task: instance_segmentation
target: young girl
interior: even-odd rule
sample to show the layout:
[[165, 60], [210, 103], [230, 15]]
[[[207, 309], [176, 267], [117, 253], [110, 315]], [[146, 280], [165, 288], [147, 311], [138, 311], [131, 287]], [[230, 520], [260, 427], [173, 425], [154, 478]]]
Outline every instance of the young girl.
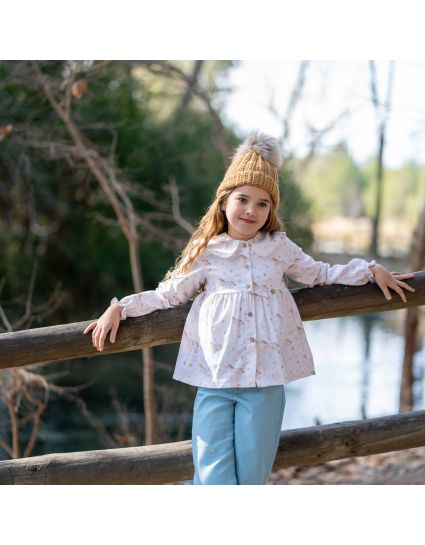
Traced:
[[266, 484], [273, 464], [279, 441], [285, 404], [284, 384], [314, 374], [313, 360], [297, 306], [284, 281], [284, 274], [308, 286], [331, 284], [361, 285], [375, 280], [387, 299], [392, 299], [388, 288], [395, 290], [406, 303], [404, 289], [415, 291], [401, 279], [412, 278], [413, 274], [391, 273], [381, 265], [356, 258], [345, 265], [331, 265], [313, 259], [287, 237], [277, 213], [279, 202], [278, 173], [281, 163], [278, 141], [261, 133], [253, 133], [238, 148], [209, 208], [176, 263], [156, 289], [112, 300], [111, 305], [100, 318], [85, 328], [84, 335], [93, 329], [92, 341], [95, 348], [101, 351], [109, 331], [111, 343], [115, 341], [120, 320], [183, 304], [196, 293], [195, 299], [187, 316], [173, 378], [198, 387], [194, 405], [192, 432], [192, 446], [194, 466], [194, 484]]

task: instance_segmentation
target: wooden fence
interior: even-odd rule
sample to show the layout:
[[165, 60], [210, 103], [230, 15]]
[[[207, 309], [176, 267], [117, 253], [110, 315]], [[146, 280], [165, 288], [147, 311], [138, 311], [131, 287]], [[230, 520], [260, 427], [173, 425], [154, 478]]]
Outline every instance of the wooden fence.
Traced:
[[[28, 458], [0, 461], [0, 484], [157, 484], [192, 479], [193, 471], [190, 440], [167, 444], [37, 456]], [[106, 340], [103, 352], [98, 352], [92, 345], [90, 335], [84, 336], [83, 331], [91, 321], [0, 334], [0, 368], [6, 368], [128, 351], [179, 341], [190, 304], [155, 312], [142, 317], [129, 319], [121, 324], [114, 345]], [[425, 445], [425, 410], [373, 419], [312, 427], [282, 432], [274, 470], [285, 467], [308, 465], [355, 456], [360, 456], [417, 447]], [[393, 310], [425, 304], [425, 271], [418, 271], [407, 283], [417, 290], [412, 293], [405, 291], [407, 303], [403, 302], [398, 294], [391, 291], [392, 299], [387, 301], [379, 287], [371, 283], [361, 286], [330, 285], [291, 290], [304, 321]]]
[[[193, 471], [191, 440], [166, 444], [46, 455], [0, 462], [0, 484], [161, 484], [192, 479]], [[361, 456], [416, 447], [425, 445], [425, 411], [413, 412], [366, 420], [302, 428], [282, 432], [279, 446], [273, 469], [322, 463], [343, 458]]]

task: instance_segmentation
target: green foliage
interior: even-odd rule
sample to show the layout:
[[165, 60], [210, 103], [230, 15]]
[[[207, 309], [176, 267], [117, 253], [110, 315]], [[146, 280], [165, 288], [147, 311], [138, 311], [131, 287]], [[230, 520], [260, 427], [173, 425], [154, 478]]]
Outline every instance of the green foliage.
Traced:
[[[412, 231], [415, 227], [425, 202], [425, 166], [416, 164], [415, 162], [410, 162], [405, 164], [397, 170], [387, 168], [384, 172], [383, 183], [382, 206], [382, 217], [403, 220], [409, 225]], [[367, 185], [364, 192], [364, 198], [366, 205], [368, 215], [371, 215], [375, 209], [376, 189], [376, 161], [370, 160], [364, 166], [364, 171], [369, 183]]]
[[300, 185], [296, 182], [294, 172], [295, 164], [285, 164], [280, 176], [282, 181], [280, 205], [279, 210], [279, 214], [284, 224], [284, 229], [290, 239], [307, 250], [313, 244], [313, 235], [310, 227], [312, 219], [311, 212], [312, 204], [302, 191]]
[[340, 215], [348, 217], [358, 217], [365, 214], [365, 210], [362, 195], [367, 183], [366, 176], [349, 155], [345, 144], [341, 143], [327, 154], [313, 157], [302, 169], [302, 176], [300, 184], [304, 193], [312, 201], [312, 213], [315, 220]]
[[[293, 169], [303, 194], [311, 204], [311, 220], [318, 221], [334, 216], [342, 216], [352, 218], [364, 216], [371, 218], [375, 214], [376, 202], [376, 186], [377, 166], [376, 159], [372, 159], [361, 165], [356, 164], [350, 156], [345, 144], [341, 143], [327, 154], [319, 155], [294, 165]], [[413, 231], [425, 202], [425, 166], [410, 162], [397, 169], [384, 169], [381, 220], [396, 220], [403, 221]]]

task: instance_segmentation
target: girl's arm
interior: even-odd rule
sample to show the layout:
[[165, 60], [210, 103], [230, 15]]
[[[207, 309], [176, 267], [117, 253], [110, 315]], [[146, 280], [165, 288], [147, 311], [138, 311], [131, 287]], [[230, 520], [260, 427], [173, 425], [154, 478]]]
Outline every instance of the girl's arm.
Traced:
[[204, 269], [200, 266], [192, 266], [187, 273], [171, 278], [160, 283], [156, 289], [126, 296], [119, 300], [115, 297], [110, 304], [118, 304], [122, 309], [120, 319], [124, 320], [128, 317], [133, 317], [145, 315], [157, 310], [169, 308], [186, 303], [197, 290], [204, 281]]
[[296, 281], [304, 284], [310, 287], [317, 285], [327, 285], [336, 283], [348, 285], [362, 285], [374, 279], [372, 267], [376, 265], [375, 259], [369, 262], [363, 259], [358, 258], [354, 258], [344, 265], [337, 264], [332, 266], [328, 263], [314, 260], [314, 258], [305, 253], [302, 248], [286, 237], [285, 256], [289, 264], [286, 269], [285, 274]]
[[200, 264], [198, 259], [192, 265], [187, 273], [161, 282], [155, 290], [151, 290], [127, 296], [118, 301], [117, 297], [111, 301], [111, 305], [102, 315], [99, 319], [91, 323], [84, 331], [84, 335], [93, 329], [92, 342], [94, 347], [99, 351], [103, 350], [105, 340], [110, 330], [110, 342], [115, 342], [116, 333], [121, 320], [125, 320], [128, 317], [132, 317], [145, 315], [157, 310], [169, 308], [187, 302], [204, 281], [204, 269]]
[[387, 299], [391, 299], [388, 287], [394, 289], [400, 296], [404, 302], [407, 302], [402, 287], [413, 292], [415, 289], [401, 281], [402, 279], [411, 278], [415, 275], [411, 273], [402, 274], [389, 272], [383, 265], [377, 264], [375, 260], [368, 261], [358, 258], [354, 258], [344, 265], [337, 264], [332, 266], [328, 263], [314, 260], [311, 256], [307, 255], [299, 246], [286, 237], [286, 254], [290, 263], [285, 272], [286, 275], [293, 279], [310, 287], [317, 285], [341, 284], [348, 285], [362, 285], [374, 280], [383, 292]]

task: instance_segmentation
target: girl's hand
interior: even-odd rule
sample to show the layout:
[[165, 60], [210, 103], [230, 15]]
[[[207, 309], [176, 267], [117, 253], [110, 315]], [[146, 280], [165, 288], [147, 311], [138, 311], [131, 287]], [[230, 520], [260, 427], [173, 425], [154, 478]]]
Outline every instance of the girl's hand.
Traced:
[[377, 264], [370, 268], [374, 275], [376, 282], [384, 294], [388, 301], [392, 298], [388, 288], [392, 289], [398, 293], [405, 304], [407, 301], [403, 288], [414, 293], [415, 289], [401, 280], [414, 277], [414, 273], [408, 273], [390, 272], [384, 266]]
[[93, 346], [99, 351], [103, 350], [105, 338], [110, 330], [110, 339], [111, 343], [115, 343], [116, 334], [120, 324], [121, 306], [117, 304], [113, 304], [105, 311], [99, 319], [91, 323], [84, 331], [84, 335], [93, 329], [92, 338]]

